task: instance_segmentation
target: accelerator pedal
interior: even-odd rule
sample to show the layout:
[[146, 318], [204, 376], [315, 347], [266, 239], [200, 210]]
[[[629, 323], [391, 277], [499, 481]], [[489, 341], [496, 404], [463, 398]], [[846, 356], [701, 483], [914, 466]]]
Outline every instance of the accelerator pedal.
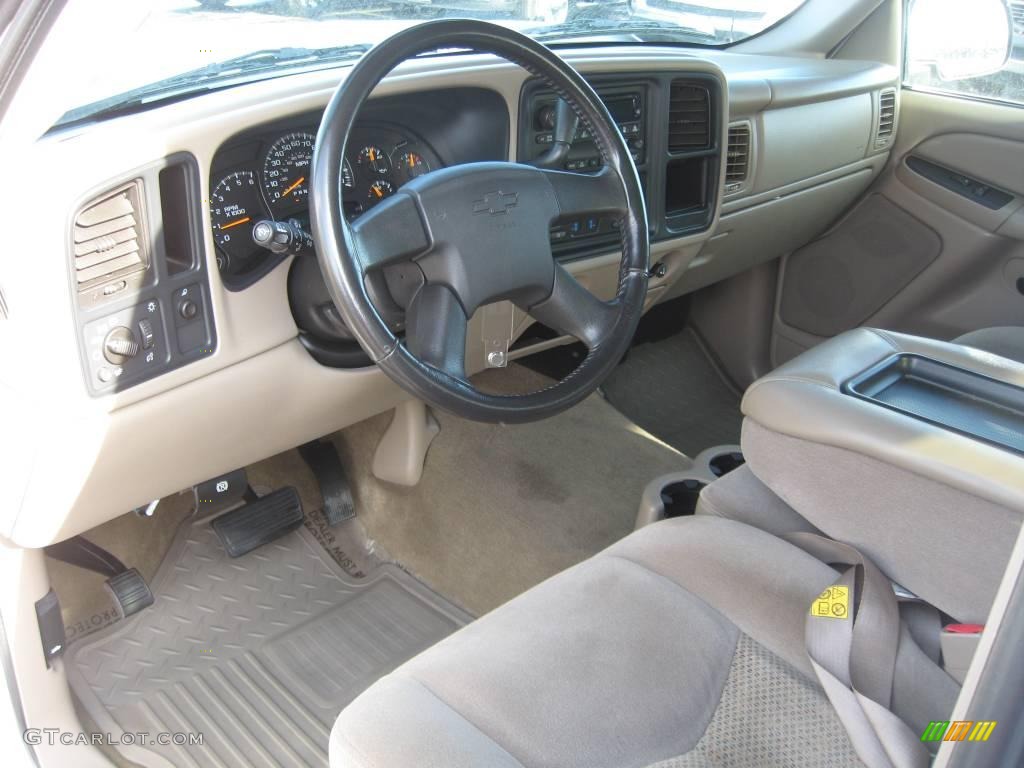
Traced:
[[313, 472], [319, 485], [324, 506], [324, 513], [329, 525], [334, 526], [356, 515], [352, 491], [334, 445], [329, 441], [318, 440], [301, 445], [298, 450], [301, 456]]
[[104, 586], [113, 599], [114, 603], [123, 618], [128, 618], [154, 603], [154, 596], [145, 580], [136, 568], [128, 568], [123, 571], [107, 579]]
[[230, 557], [237, 558], [298, 528], [303, 523], [303, 511], [300, 497], [296, 489], [288, 486], [261, 497], [214, 519], [210, 524]]

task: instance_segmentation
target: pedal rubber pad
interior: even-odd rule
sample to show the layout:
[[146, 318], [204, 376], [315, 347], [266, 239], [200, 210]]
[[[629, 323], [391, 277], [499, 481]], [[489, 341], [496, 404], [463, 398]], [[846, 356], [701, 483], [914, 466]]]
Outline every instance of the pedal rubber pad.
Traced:
[[211, 525], [230, 557], [239, 557], [296, 529], [303, 523], [303, 510], [299, 495], [295, 488], [289, 486], [270, 493], [241, 507], [221, 515], [213, 520]]
[[128, 568], [120, 573], [107, 579], [104, 585], [113, 598], [115, 603], [123, 618], [127, 618], [153, 604], [154, 598], [149, 586], [136, 568]]

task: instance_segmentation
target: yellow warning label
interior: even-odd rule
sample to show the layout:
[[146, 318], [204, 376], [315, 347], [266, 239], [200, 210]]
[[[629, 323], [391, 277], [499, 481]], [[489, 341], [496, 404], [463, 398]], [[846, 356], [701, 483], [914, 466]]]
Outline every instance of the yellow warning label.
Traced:
[[811, 605], [811, 616], [844, 619], [849, 617], [849, 586], [835, 585], [825, 590]]

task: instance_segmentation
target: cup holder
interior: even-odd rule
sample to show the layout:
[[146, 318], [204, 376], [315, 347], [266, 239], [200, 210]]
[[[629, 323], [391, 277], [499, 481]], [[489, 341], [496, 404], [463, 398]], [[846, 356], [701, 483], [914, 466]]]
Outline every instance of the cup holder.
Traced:
[[717, 477], [721, 477], [745, 464], [745, 459], [742, 453], [737, 451], [733, 451], [716, 455], [709, 462], [709, 470]]
[[673, 482], [663, 488], [660, 495], [664, 508], [664, 518], [672, 518], [692, 515], [695, 513], [701, 490], [708, 484], [692, 478]]

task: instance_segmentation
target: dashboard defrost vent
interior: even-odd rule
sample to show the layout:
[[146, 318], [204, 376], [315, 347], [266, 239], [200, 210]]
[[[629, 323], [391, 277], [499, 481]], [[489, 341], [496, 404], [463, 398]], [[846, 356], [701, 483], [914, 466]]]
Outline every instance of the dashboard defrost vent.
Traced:
[[881, 93], [879, 99], [879, 112], [877, 136], [878, 141], [892, 136], [895, 122], [896, 95], [894, 90], [888, 90]]
[[710, 144], [710, 98], [708, 89], [685, 81], [675, 81], [671, 84], [668, 139], [669, 150], [674, 152], [709, 148]]
[[728, 136], [725, 188], [727, 192], [738, 191], [748, 179], [750, 161], [751, 139], [751, 129], [749, 123], [740, 123], [730, 126]]
[[112, 280], [120, 287], [120, 281], [145, 270], [148, 262], [141, 203], [142, 193], [142, 180], [136, 180], [120, 186], [85, 205], [76, 215], [74, 223], [74, 266], [79, 292]]

